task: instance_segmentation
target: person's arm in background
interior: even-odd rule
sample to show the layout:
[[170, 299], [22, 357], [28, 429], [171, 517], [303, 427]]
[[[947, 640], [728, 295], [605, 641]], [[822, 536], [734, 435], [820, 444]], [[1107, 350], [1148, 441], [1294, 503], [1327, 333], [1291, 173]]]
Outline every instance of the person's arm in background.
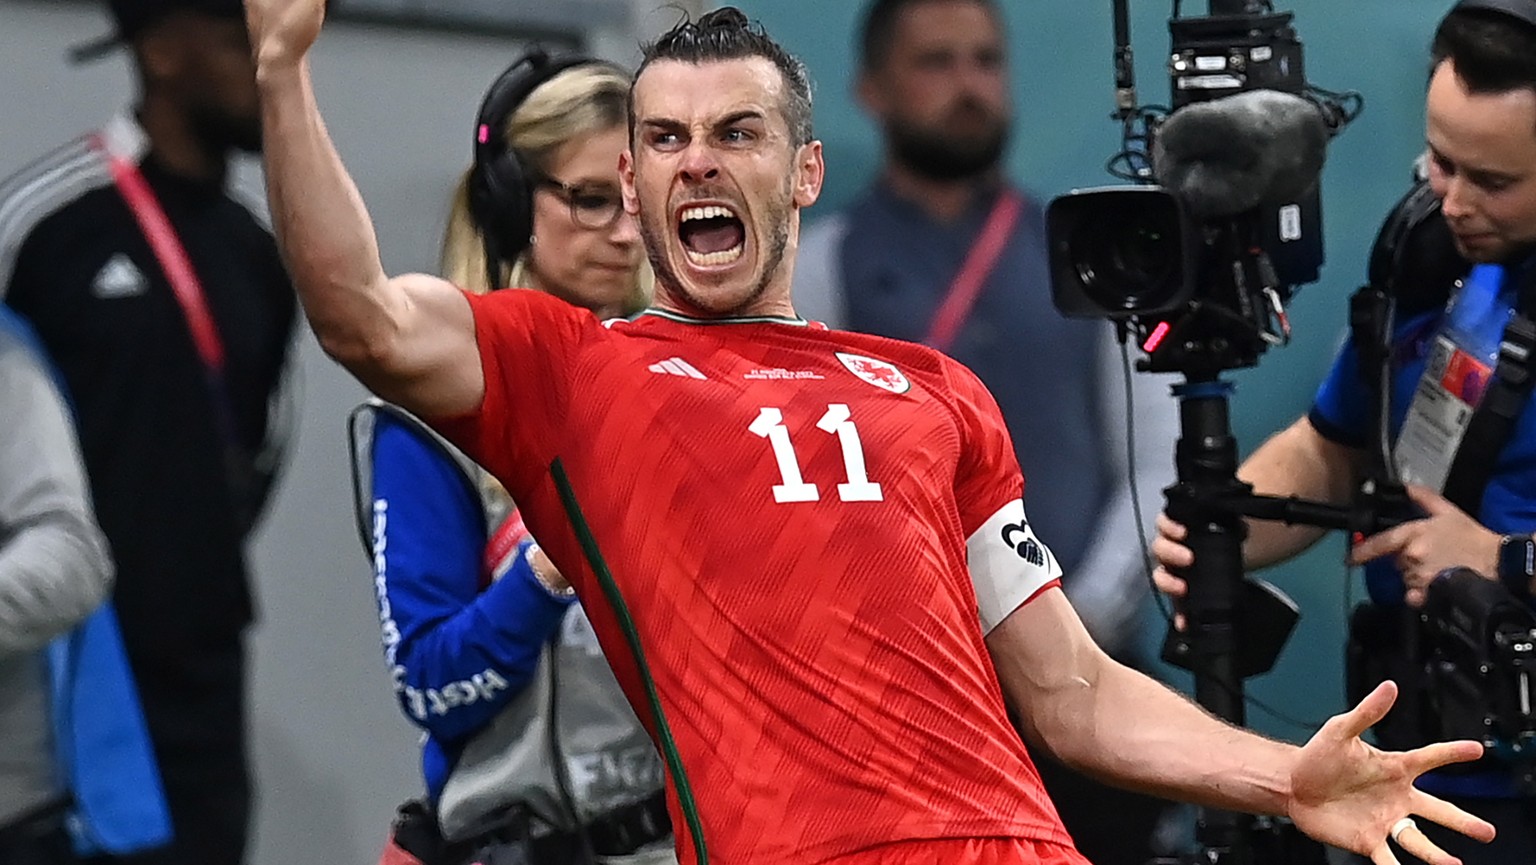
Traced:
[[[1102, 457], [1111, 475], [1114, 490], [1094, 519], [1094, 534], [1072, 579], [1063, 585], [1068, 597], [1097, 643], [1116, 657], [1135, 636], [1136, 619], [1150, 590], [1143, 537], [1149, 544], [1154, 536], [1151, 522], [1163, 507], [1163, 489], [1175, 481], [1174, 450], [1179, 434], [1178, 404], [1169, 389], [1175, 377], [1125, 371], [1121, 348], [1106, 325], [1099, 344], [1096, 395], [1103, 424]], [[1135, 431], [1132, 453], [1127, 446], [1127, 412], [1133, 412]], [[1125, 377], [1129, 373], [1132, 405], [1127, 405]], [[1137, 505], [1146, 527], [1138, 533]], [[1133, 471], [1138, 499], [1133, 496], [1131, 477]], [[1130, 346], [1132, 364], [1138, 350]]]
[[[1364, 458], [1359, 451], [1325, 438], [1305, 416], [1268, 440], [1239, 468], [1238, 477], [1253, 484], [1257, 493], [1301, 498], [1333, 504], [1348, 504]], [[1279, 522], [1248, 520], [1249, 536], [1244, 545], [1244, 562], [1248, 570], [1267, 567], [1300, 554], [1323, 537], [1327, 530], [1309, 526], [1288, 526]], [[1158, 518], [1158, 538], [1153, 544], [1153, 554], [1161, 566], [1155, 574], [1159, 589], [1177, 598], [1186, 592], [1185, 582], [1166, 571], [1167, 566], [1189, 567], [1194, 557], [1184, 542], [1188, 530], [1161, 514]]]
[[0, 656], [35, 650], [87, 617], [106, 597], [114, 574], [107, 545], [93, 517], [78, 445], [67, 406], [40, 358], [13, 334], [0, 311], [0, 414], [5, 428], [0, 437]]
[[[1371, 434], [1371, 396], [1359, 372], [1359, 357], [1352, 341], [1345, 341], [1317, 394], [1310, 412], [1263, 443], [1238, 469], [1237, 477], [1252, 484], [1256, 493], [1280, 496], [1290, 496], [1337, 505], [1349, 503], [1365, 469], [1365, 448]], [[1324, 536], [1326, 530], [1307, 526], [1289, 526], [1273, 521], [1250, 520], [1243, 552], [1246, 569], [1257, 569], [1276, 564], [1300, 554]], [[1157, 520], [1158, 538], [1153, 544], [1153, 555], [1161, 566], [1154, 575], [1160, 591], [1179, 598], [1187, 591], [1184, 582], [1167, 571], [1168, 566], [1188, 567], [1194, 557], [1184, 542], [1188, 530], [1162, 513]]]
[[[1242, 464], [1237, 473], [1239, 478], [1252, 484], [1257, 493], [1290, 496], [1337, 505], [1349, 504], [1362, 470], [1363, 453], [1322, 435], [1309, 417], [1303, 417], [1269, 439]], [[1311, 526], [1290, 526], [1274, 521], [1248, 520], [1249, 537], [1244, 546], [1245, 565], [1251, 569], [1263, 568], [1289, 559], [1308, 549], [1326, 534], [1328, 530]]]
[[442, 741], [451, 742], [479, 730], [531, 683], [542, 653], [574, 599], [552, 593], [540, 580], [526, 557], [530, 540], [522, 541], [504, 575], [480, 591], [487, 540], [482, 501], [456, 463], [424, 433], [382, 411], [378, 414], [371, 447], [374, 563], [386, 655], [403, 709], [410, 718]]

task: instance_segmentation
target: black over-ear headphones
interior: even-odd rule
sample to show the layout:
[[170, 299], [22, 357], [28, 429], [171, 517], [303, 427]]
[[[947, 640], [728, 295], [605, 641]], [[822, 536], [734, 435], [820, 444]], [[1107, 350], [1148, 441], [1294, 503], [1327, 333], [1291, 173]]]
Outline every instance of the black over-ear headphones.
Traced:
[[1536, 0], [1460, 0], [1452, 11], [1485, 11], [1501, 13], [1514, 18], [1536, 29]]
[[467, 189], [470, 214], [483, 239], [491, 289], [500, 288], [502, 268], [515, 262], [529, 246], [532, 234], [532, 200], [536, 179], [506, 142], [505, 131], [510, 117], [536, 89], [570, 68], [597, 62], [592, 58], [580, 55], [552, 57], [542, 49], [536, 47], [514, 63], [497, 78], [485, 95], [476, 119], [473, 162]]

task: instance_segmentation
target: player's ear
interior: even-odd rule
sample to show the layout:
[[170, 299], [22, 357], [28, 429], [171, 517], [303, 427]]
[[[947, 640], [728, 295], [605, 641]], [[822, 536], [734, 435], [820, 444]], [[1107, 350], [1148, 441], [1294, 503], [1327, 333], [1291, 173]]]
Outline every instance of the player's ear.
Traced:
[[798, 149], [796, 155], [796, 174], [793, 201], [796, 206], [802, 208], [809, 207], [819, 199], [825, 178], [825, 167], [822, 142], [818, 140], [812, 140]]

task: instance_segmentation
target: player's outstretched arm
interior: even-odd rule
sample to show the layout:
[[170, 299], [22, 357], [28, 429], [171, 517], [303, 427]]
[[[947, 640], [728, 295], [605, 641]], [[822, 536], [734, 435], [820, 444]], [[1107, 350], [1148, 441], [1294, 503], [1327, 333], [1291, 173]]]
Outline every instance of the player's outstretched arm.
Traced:
[[[1120, 786], [1233, 811], [1290, 816], [1301, 830], [1325, 843], [1370, 857], [1378, 865], [1397, 862], [1385, 840], [1402, 819], [1415, 814], [1485, 842], [1493, 837], [1493, 826], [1413, 787], [1413, 780], [1428, 770], [1478, 757], [1482, 748], [1474, 742], [1446, 743], [1404, 753], [1378, 751], [1359, 736], [1387, 712], [1396, 690], [1385, 684], [1349, 713], [1332, 718], [1303, 749], [1269, 740], [1218, 720], [1173, 691], [1114, 661], [1095, 646], [1062, 593], [1053, 588], [1013, 612], [986, 636], [1005, 695], [1019, 709], [1028, 738], [1076, 768]], [[1439, 849], [1415, 827], [1398, 833], [1402, 849], [1434, 865], [1455, 865], [1457, 860]]]
[[318, 36], [324, 16], [325, 0], [245, 0], [260, 89], [267, 185], [276, 236], [305, 311], [322, 347], [376, 393], [423, 416], [436, 417], [468, 412], [479, 405], [484, 387], [470, 308], [463, 294], [445, 281], [421, 274], [387, 279], [381, 264], [371, 220], [326, 131], [311, 84], [307, 55]]

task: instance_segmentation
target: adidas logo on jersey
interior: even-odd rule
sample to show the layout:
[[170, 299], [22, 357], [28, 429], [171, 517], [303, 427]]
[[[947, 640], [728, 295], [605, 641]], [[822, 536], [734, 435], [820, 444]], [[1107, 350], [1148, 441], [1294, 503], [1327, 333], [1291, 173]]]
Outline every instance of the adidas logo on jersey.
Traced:
[[706, 376], [682, 358], [678, 357], [668, 358], [648, 367], [650, 371], [657, 374], [684, 377], [702, 380], [707, 380]]
[[143, 295], [148, 290], [148, 280], [127, 255], [119, 253], [112, 256], [96, 275], [92, 283], [92, 291], [98, 298], [109, 299]]

